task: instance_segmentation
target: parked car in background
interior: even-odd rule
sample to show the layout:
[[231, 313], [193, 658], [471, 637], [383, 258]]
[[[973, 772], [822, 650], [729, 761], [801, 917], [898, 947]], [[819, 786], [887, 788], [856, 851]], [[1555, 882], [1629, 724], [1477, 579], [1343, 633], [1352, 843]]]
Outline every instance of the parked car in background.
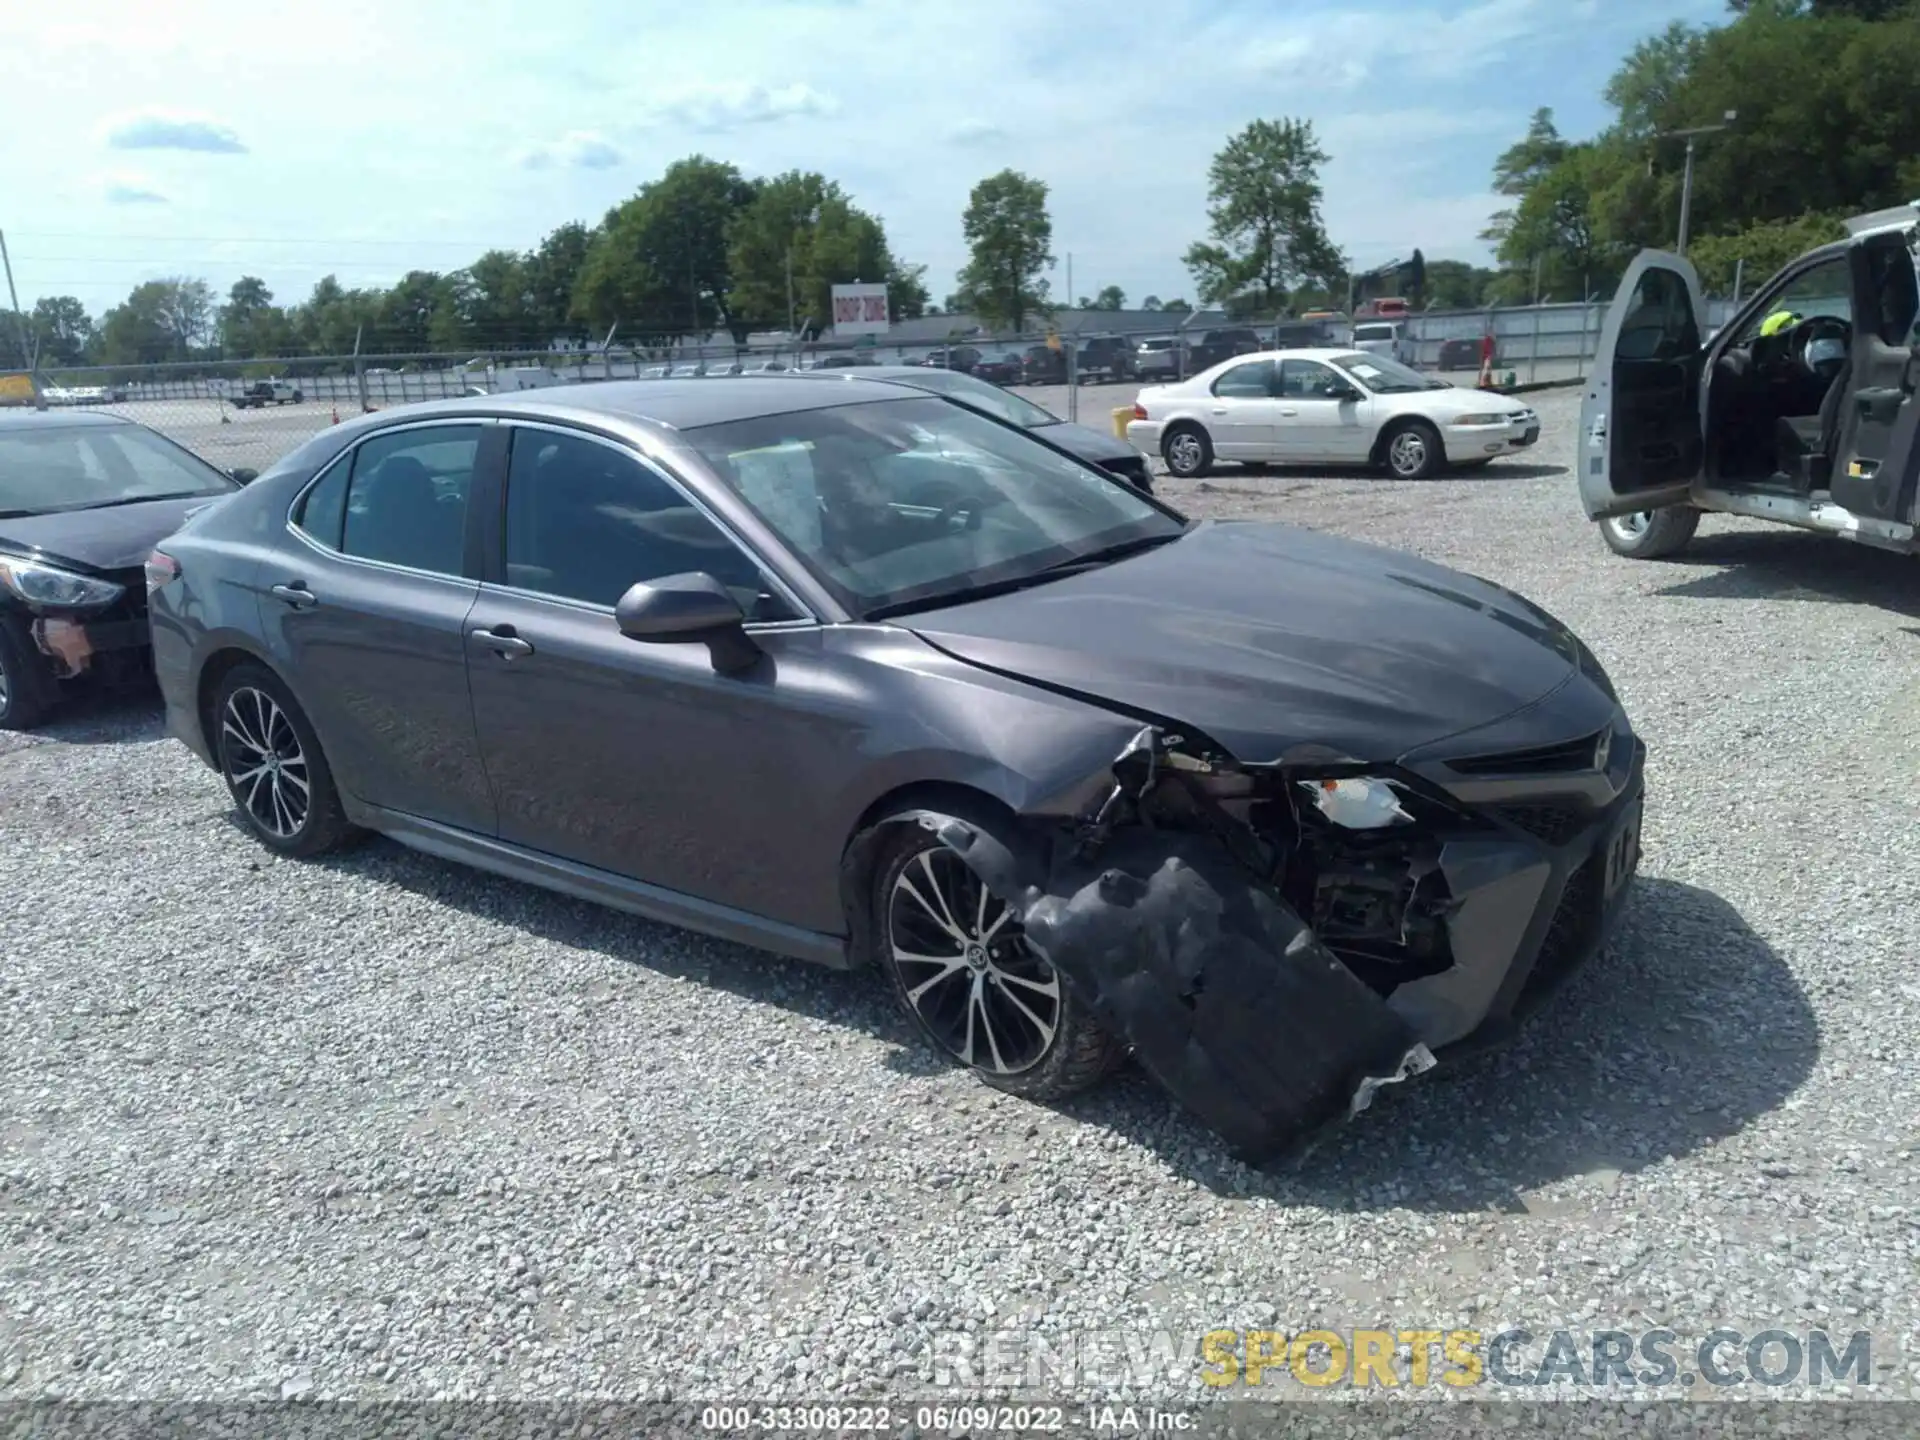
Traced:
[[248, 383], [232, 396], [230, 402], [236, 409], [263, 408], [269, 405], [299, 404], [304, 400], [303, 391], [292, 382], [280, 379], [267, 379]]
[[1022, 357], [1022, 383], [1029, 385], [1061, 385], [1067, 383], [1067, 359], [1065, 351], [1043, 344], [1028, 346]]
[[674, 379], [698, 378], [707, 373], [705, 363], [697, 361], [675, 363], [669, 369], [667, 378]]
[[919, 363], [929, 367], [947, 369], [968, 374], [984, 355], [978, 347], [969, 345], [943, 346], [920, 358]]
[[71, 684], [85, 679], [125, 684], [147, 675], [149, 651], [144, 563], [151, 548], [193, 510], [234, 493], [252, 471], [225, 474], [154, 431], [110, 414], [0, 412], [0, 730], [30, 730], [48, 714]]
[[1583, 400], [1575, 464], [1583, 507], [1615, 554], [1652, 560], [1676, 553], [1692, 539], [1702, 512], [1744, 515], [1910, 555], [1920, 552], [1920, 272], [1920, 201], [1848, 220], [1848, 238], [1804, 252], [1773, 276], [1710, 338], [1707, 306], [1693, 264], [1668, 252], [1644, 251], [1630, 264], [1607, 311]]
[[1358, 323], [1353, 327], [1351, 348], [1358, 351], [1390, 357], [1406, 365], [1412, 365], [1411, 344], [1406, 323], [1398, 321], [1368, 321]]
[[976, 362], [971, 373], [976, 378], [998, 384], [1011, 384], [1020, 382], [1023, 374], [1022, 357], [1010, 352], [995, 356], [987, 356]]
[[1143, 381], [1179, 379], [1185, 372], [1186, 360], [1184, 343], [1176, 337], [1149, 337], [1138, 342], [1135, 348], [1133, 362], [1135, 376]]
[[239, 823], [276, 856], [314, 857], [369, 829], [434, 856], [797, 958], [873, 972], [930, 1048], [1007, 1093], [1045, 1101], [1094, 1085], [1129, 1054], [1244, 1160], [1259, 1162], [1463, 1043], [1500, 1035], [1604, 944], [1637, 871], [1645, 748], [1588, 647], [1521, 596], [1415, 557], [1284, 524], [1196, 523], [1014, 427], [896, 384], [778, 376], [720, 385], [624, 382], [410, 407], [327, 428], [240, 495], [187, 520], [149, 559], [155, 660], [170, 730], [225, 782]]
[[777, 358], [767, 357], [748, 359], [742, 363], [739, 373], [748, 375], [785, 373], [789, 367], [785, 362]]
[[1277, 322], [1273, 328], [1270, 345], [1263, 347], [1278, 350], [1322, 348], [1345, 344], [1344, 338], [1336, 334], [1334, 325], [1326, 321], [1302, 319]]
[[[1481, 364], [1481, 338], [1455, 337], [1443, 341], [1438, 352], [1436, 368], [1443, 371], [1471, 370], [1477, 372]], [[1496, 342], [1494, 362], [1497, 366], [1500, 362]]]
[[1140, 449], [1161, 454], [1172, 473], [1185, 478], [1205, 474], [1215, 460], [1380, 466], [1401, 480], [1425, 479], [1449, 468], [1473, 468], [1534, 445], [1541, 429], [1537, 413], [1521, 402], [1489, 392], [1458, 387], [1422, 375], [1384, 355], [1331, 349], [1257, 354], [1231, 360], [1179, 384], [1147, 387], [1138, 394], [1127, 438]]
[[670, 364], [658, 363], [645, 366], [639, 369], [637, 373], [637, 378], [645, 380], [667, 378], [673, 368]]
[[872, 366], [877, 363], [871, 356], [854, 353], [836, 353], [808, 361], [802, 368], [807, 370], [851, 368]]
[[1084, 383], [1116, 383], [1133, 378], [1133, 343], [1128, 337], [1095, 337], [1082, 342], [1076, 353], [1077, 379]]
[[1240, 355], [1257, 352], [1263, 348], [1261, 339], [1253, 329], [1242, 327], [1211, 329], [1203, 333], [1199, 342], [1191, 347], [1189, 358], [1189, 372], [1208, 369], [1224, 360]]
[[1033, 402], [973, 375], [935, 368], [904, 366], [878, 367], [856, 374], [811, 372], [814, 377], [885, 381], [936, 394], [1028, 431], [1147, 492], [1152, 492], [1151, 470], [1145, 454], [1113, 434], [1067, 422]]

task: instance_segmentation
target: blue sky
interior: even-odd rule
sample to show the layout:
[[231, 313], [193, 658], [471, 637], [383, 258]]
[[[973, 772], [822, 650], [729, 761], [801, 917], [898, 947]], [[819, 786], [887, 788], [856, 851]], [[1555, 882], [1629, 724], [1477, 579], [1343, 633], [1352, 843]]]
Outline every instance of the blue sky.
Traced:
[[76, 293], [96, 315], [143, 278], [202, 275], [222, 290], [243, 272], [262, 275], [283, 301], [296, 300], [330, 270], [348, 284], [388, 283], [408, 268], [455, 269], [488, 247], [526, 248], [567, 219], [594, 220], [677, 157], [703, 151], [759, 175], [796, 167], [823, 170], [886, 221], [897, 254], [928, 267], [929, 290], [941, 300], [965, 257], [959, 218], [972, 182], [1009, 165], [1049, 182], [1061, 295], [1070, 251], [1076, 294], [1115, 282], [1132, 297], [1192, 295], [1179, 255], [1204, 229], [1206, 164], [1226, 135], [1256, 117], [1307, 116], [1328, 148], [1325, 213], [1333, 238], [1360, 264], [1409, 253], [1483, 261], [1490, 164], [1539, 105], [1553, 106], [1564, 133], [1583, 136], [1606, 121], [1599, 91], [1630, 44], [1672, 19], [1719, 19], [1724, 0], [1053, 0], [705, 0], [329, 0], [319, 7], [246, 0], [92, 0], [76, 5], [7, 5], [0, 12], [0, 76], [14, 124], [0, 155], [0, 210], [23, 306], [41, 294]]

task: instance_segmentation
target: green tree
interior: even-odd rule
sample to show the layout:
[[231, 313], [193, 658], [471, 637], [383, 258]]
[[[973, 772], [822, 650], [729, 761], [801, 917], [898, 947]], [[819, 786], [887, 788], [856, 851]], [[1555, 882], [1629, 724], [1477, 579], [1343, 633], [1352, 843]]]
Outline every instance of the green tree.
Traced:
[[920, 267], [902, 266], [890, 251], [882, 222], [854, 205], [839, 185], [815, 172], [793, 171], [755, 183], [753, 200], [734, 215], [729, 229], [730, 303], [745, 326], [786, 328], [791, 295], [794, 322], [823, 327], [830, 322], [832, 284], [882, 280], [889, 285], [890, 310], [900, 319], [924, 313], [927, 298]]
[[[306, 353], [332, 357], [346, 356], [353, 352], [356, 338], [363, 326], [370, 325], [380, 300], [379, 291], [345, 290], [334, 275], [327, 275], [316, 283], [308, 299], [293, 314], [294, 327], [301, 347]], [[367, 335], [362, 349], [373, 354], [377, 335]]]
[[1152, 312], [1162, 310], [1162, 302], [1158, 296], [1150, 294], [1142, 299], [1141, 310]]
[[1125, 309], [1125, 292], [1118, 286], [1110, 285], [1103, 288], [1093, 297], [1081, 297], [1078, 302], [1078, 308], [1085, 310], [1108, 311], [1117, 311]]
[[970, 251], [969, 263], [958, 273], [959, 291], [947, 308], [971, 310], [990, 326], [1020, 331], [1029, 315], [1051, 313], [1048, 282], [1040, 277], [1055, 260], [1051, 251], [1052, 229], [1047, 207], [1048, 188], [1044, 182], [1009, 169], [987, 178], [973, 186], [963, 218], [963, 234]]
[[[457, 299], [443, 276], [435, 272], [414, 270], [407, 273], [390, 289], [382, 293], [374, 307], [369, 342], [362, 347], [365, 352], [398, 355], [427, 353], [434, 348], [433, 324], [436, 308], [457, 303]], [[443, 331], [442, 344], [451, 338]]]
[[[1526, 135], [1502, 153], [1494, 163], [1494, 188], [1497, 193], [1520, 200], [1549, 172], [1564, 159], [1569, 147], [1558, 131], [1550, 107], [1541, 107], [1533, 112]], [[1495, 212], [1481, 238], [1497, 246], [1503, 242], [1514, 221], [1514, 207]]]
[[272, 341], [278, 337], [277, 310], [273, 303], [272, 293], [263, 280], [252, 276], [244, 276], [231, 286], [226, 303], [220, 307], [217, 319], [220, 346], [224, 355], [230, 358], [247, 358], [271, 352]]
[[449, 303], [436, 307], [434, 349], [447, 350], [469, 346], [487, 349], [542, 349], [556, 336], [545, 326], [530, 285], [534, 258], [505, 250], [494, 250], [485, 253], [465, 269], [448, 277], [443, 298]]
[[1714, 294], [1731, 294], [1736, 276], [1740, 275], [1743, 292], [1749, 294], [1789, 262], [1809, 250], [1845, 237], [1844, 217], [1836, 214], [1815, 214], [1784, 221], [1766, 221], [1729, 234], [1703, 236], [1689, 246], [1688, 257], [1698, 270], [1704, 289]]
[[40, 363], [44, 366], [70, 366], [85, 363], [96, 340], [94, 325], [81, 301], [71, 296], [46, 296], [37, 300], [27, 322], [38, 343]]
[[592, 239], [592, 232], [580, 222], [569, 222], [549, 233], [525, 260], [525, 286], [531, 323], [543, 342], [561, 338], [578, 338], [586, 332], [574, 315], [574, 296]]
[[182, 322], [178, 302], [179, 280], [155, 280], [136, 285], [124, 301], [103, 313], [100, 330], [100, 357], [108, 364], [152, 364], [185, 358], [186, 348], [180, 333]]
[[1159, 307], [1163, 312], [1177, 314], [1192, 314], [1193, 306], [1183, 298], [1176, 298], [1165, 302]]
[[588, 249], [575, 291], [572, 314], [600, 330], [618, 322], [645, 337], [726, 329], [743, 341], [749, 328], [732, 309], [728, 232], [735, 216], [753, 202], [756, 188], [732, 165], [697, 155], [673, 163], [659, 179], [642, 186], [633, 197], [610, 210]]
[[1428, 262], [1426, 267], [1427, 307], [1436, 310], [1476, 309], [1487, 303], [1490, 289], [1498, 277], [1495, 271], [1457, 260], [1437, 259]]
[[1214, 156], [1209, 173], [1209, 240], [1191, 245], [1184, 260], [1199, 287], [1202, 302], [1226, 305], [1229, 314], [1276, 314], [1285, 308], [1292, 287], [1304, 283], [1336, 284], [1346, 263], [1327, 235], [1320, 212], [1322, 194], [1319, 173], [1329, 157], [1318, 143], [1310, 120], [1253, 121]]

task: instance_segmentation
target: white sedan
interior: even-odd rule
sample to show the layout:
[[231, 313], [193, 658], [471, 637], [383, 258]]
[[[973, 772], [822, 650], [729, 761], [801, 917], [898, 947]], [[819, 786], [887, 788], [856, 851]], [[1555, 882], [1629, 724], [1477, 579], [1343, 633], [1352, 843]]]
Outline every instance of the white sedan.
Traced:
[[1396, 479], [1424, 479], [1446, 468], [1471, 468], [1534, 445], [1539, 435], [1539, 416], [1523, 403], [1488, 391], [1460, 388], [1421, 374], [1386, 356], [1336, 349], [1251, 353], [1233, 358], [1180, 383], [1145, 387], [1139, 392], [1126, 438], [1139, 449], [1162, 456], [1173, 475], [1190, 478], [1204, 474], [1215, 460], [1384, 466]]

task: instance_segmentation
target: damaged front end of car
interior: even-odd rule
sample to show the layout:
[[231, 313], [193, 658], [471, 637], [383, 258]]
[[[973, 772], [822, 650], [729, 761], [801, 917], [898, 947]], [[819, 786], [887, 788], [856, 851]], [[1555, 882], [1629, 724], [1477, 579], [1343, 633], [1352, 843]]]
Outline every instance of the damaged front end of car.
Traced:
[[1432, 1068], [1437, 1053], [1493, 1039], [1599, 945], [1637, 864], [1641, 744], [1619, 719], [1628, 744], [1577, 833], [1546, 838], [1460, 799], [1416, 770], [1363, 764], [1330, 751], [1299, 747], [1273, 764], [1249, 765], [1161, 726], [1144, 726], [1111, 764], [1111, 781], [1069, 819], [1025, 817], [1009, 839], [972, 820], [930, 808], [903, 811], [882, 823], [922, 825], [959, 856], [1017, 915], [1026, 937], [1154, 1077], [1246, 1161], [1266, 1161], [1320, 1127], [1366, 1110], [1378, 1089]]

